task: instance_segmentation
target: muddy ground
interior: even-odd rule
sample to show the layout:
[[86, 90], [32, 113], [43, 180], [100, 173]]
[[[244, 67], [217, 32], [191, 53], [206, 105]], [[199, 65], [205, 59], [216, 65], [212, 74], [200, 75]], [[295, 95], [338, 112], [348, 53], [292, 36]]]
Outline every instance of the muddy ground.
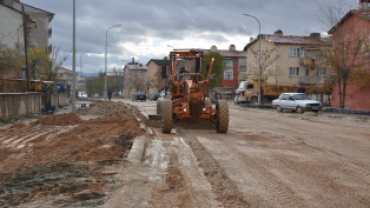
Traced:
[[[158, 121], [145, 121], [145, 114], [155, 113], [155, 102], [133, 102], [126, 100], [115, 102], [98, 102], [95, 107], [78, 110], [79, 115], [94, 115], [99, 117], [85, 122], [75, 115], [60, 115], [61, 120], [51, 116], [41, 119], [26, 126], [21, 124], [5, 129], [0, 129], [0, 134], [7, 135], [7, 140], [1, 140], [4, 152], [0, 157], [6, 162], [0, 165], [1, 171], [1, 179], [0, 202], [2, 206], [37, 207], [159, 207], [164, 208], [183, 207], [187, 208], [198, 207], [335, 207], [370, 207], [370, 150], [370, 118], [365, 116], [352, 116], [309, 112], [302, 115], [287, 112], [282, 114], [272, 110], [243, 109], [230, 103], [230, 126], [228, 134], [217, 134], [213, 123], [186, 121], [174, 123], [174, 128], [171, 134], [161, 134]], [[146, 147], [140, 164], [132, 164], [124, 160], [130, 147], [130, 134], [143, 135], [138, 120], [146, 122]], [[36, 151], [42, 152], [41, 157]], [[18, 137], [15, 132], [20, 132]]]
[[[103, 204], [114, 188], [120, 187], [120, 183], [111, 179], [118, 173], [121, 166], [127, 166], [125, 159], [131, 148], [134, 138], [145, 133], [133, 114], [132, 109], [112, 102], [98, 104], [104, 111], [98, 119], [83, 120], [74, 113], [50, 115], [41, 118], [29, 125], [19, 124], [0, 129], [0, 141], [1, 145], [0, 158], [0, 207], [10, 207], [14, 206], [27, 207], [60, 207], [67, 206], [71, 207], [88, 206], [95, 206]], [[96, 112], [96, 108], [90, 108], [91, 111]], [[113, 105], [118, 108], [109, 108]]]

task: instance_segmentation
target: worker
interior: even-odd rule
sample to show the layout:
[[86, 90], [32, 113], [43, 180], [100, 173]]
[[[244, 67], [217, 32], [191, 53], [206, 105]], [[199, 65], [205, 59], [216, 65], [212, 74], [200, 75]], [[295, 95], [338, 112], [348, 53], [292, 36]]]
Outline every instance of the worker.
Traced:
[[305, 87], [301, 86], [297, 89], [297, 93], [305, 93]]
[[109, 89], [107, 94], [108, 96], [109, 102], [111, 99], [112, 95], [112, 91]]
[[189, 73], [189, 72], [185, 70], [185, 67], [181, 67], [179, 74], [183, 74], [186, 73], [184, 74], [188, 73]]

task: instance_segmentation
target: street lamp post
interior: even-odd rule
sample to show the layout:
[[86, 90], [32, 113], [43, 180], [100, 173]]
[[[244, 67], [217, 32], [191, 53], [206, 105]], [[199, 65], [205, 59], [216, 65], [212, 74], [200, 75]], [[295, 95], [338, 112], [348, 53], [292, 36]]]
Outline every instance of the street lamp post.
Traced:
[[83, 72], [82, 67], [82, 55], [89, 52], [90, 51], [87, 51], [83, 53], [80, 55], [80, 72], [81, 76], [83, 76], [82, 73]]
[[111, 28], [115, 27], [119, 27], [122, 25], [120, 24], [118, 25], [116, 25], [111, 27], [107, 29], [106, 34], [106, 40], [105, 55], [105, 93], [104, 98], [105, 96], [105, 102], [106, 100], [107, 95], [107, 91], [106, 87], [107, 83], [106, 84], [107, 80], [107, 46], [108, 36], [108, 32]]
[[246, 16], [253, 18], [258, 21], [259, 27], [259, 33], [258, 37], [259, 41], [259, 62], [258, 79], [258, 104], [261, 104], [261, 75], [262, 77], [261, 70], [261, 36], [260, 38], [261, 34], [261, 25], [259, 21], [256, 17], [253, 16], [248, 14], [243, 14]]

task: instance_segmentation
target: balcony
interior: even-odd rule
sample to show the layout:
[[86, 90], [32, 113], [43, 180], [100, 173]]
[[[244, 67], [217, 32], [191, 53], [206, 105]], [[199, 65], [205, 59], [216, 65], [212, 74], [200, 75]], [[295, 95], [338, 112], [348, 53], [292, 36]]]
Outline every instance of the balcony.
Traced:
[[313, 77], [310, 75], [307, 75], [300, 77], [300, 79], [299, 83], [302, 84], [320, 84], [321, 79], [320, 78], [319, 76], [313, 76]]
[[300, 59], [300, 64], [304, 66], [308, 66], [312, 67], [315, 63], [316, 62], [322, 61], [323, 57], [323, 50], [319, 48], [301, 48], [302, 54], [301, 52]]
[[48, 38], [51, 38], [52, 36], [52, 28], [49, 28], [48, 31]]

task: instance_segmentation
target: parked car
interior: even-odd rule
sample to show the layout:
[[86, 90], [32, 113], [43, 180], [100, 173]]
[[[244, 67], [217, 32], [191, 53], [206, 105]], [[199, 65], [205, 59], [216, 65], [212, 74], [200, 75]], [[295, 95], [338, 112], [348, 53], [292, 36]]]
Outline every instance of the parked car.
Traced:
[[165, 98], [168, 94], [169, 96], [169, 92], [166, 93], [165, 91], [162, 91], [160, 95], [160, 98]]
[[87, 98], [88, 97], [86, 93], [87, 92], [78, 92], [78, 97], [81, 98]]
[[136, 92], [132, 94], [132, 101], [137, 101], [139, 100], [146, 101], [146, 94], [143, 92]]
[[285, 109], [289, 109], [295, 111], [300, 114], [304, 113], [306, 111], [311, 111], [316, 113], [320, 110], [321, 110], [322, 106], [321, 102], [312, 100], [305, 94], [303, 93], [284, 93], [280, 95], [278, 99], [272, 101], [272, 106], [276, 108], [278, 112], [282, 112], [284, 108]]
[[150, 99], [151, 101], [158, 100], [158, 98], [160, 98], [161, 93], [159, 92], [154, 92], [150, 95]]

